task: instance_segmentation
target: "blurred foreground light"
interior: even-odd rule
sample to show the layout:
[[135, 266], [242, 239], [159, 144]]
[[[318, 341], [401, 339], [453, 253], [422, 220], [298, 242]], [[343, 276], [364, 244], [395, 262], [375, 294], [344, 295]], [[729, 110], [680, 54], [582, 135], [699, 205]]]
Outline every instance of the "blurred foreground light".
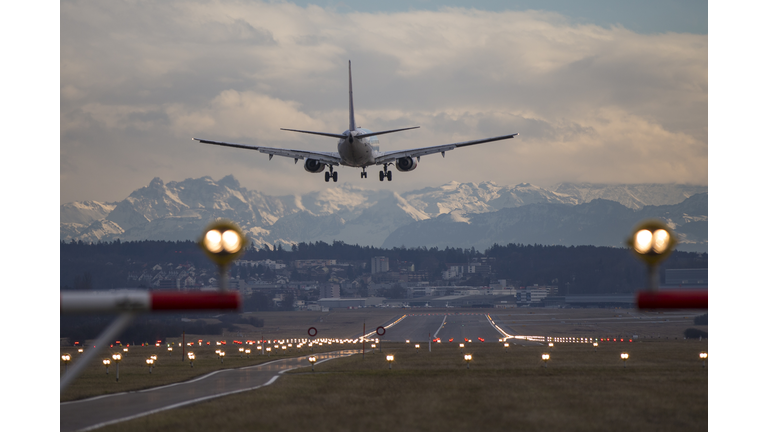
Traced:
[[627, 244], [636, 255], [650, 265], [656, 265], [667, 257], [672, 251], [677, 241], [671, 230], [667, 225], [660, 221], [654, 220], [649, 220], [641, 223], [636, 227], [631, 237], [627, 240]]
[[221, 266], [226, 266], [239, 256], [244, 250], [244, 246], [246, 242], [246, 237], [237, 225], [232, 222], [225, 220], [220, 220], [211, 224], [205, 229], [204, 234], [199, 244], [209, 258], [217, 264]]
[[708, 358], [708, 353], [706, 352], [701, 352], [700, 355], [700, 359], [702, 359], [703, 360]]

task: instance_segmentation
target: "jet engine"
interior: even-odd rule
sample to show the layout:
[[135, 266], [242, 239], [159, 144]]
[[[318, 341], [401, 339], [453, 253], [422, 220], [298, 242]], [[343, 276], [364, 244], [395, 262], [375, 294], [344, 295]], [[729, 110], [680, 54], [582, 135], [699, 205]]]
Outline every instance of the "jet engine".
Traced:
[[417, 162], [411, 157], [405, 156], [407, 157], [397, 158], [395, 165], [398, 171], [405, 172], [414, 170], [417, 166]]
[[309, 172], [314, 173], [320, 173], [324, 171], [325, 169], [325, 164], [317, 160], [313, 159], [307, 159], [304, 165], [304, 169]]

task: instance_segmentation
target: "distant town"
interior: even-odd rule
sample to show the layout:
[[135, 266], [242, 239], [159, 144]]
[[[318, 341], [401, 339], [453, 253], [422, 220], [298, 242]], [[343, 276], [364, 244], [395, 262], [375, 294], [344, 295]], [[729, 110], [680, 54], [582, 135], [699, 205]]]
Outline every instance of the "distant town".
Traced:
[[[632, 257], [626, 249], [588, 246], [574, 247], [531, 245], [494, 246], [482, 253], [473, 249], [402, 248], [382, 249], [343, 244], [301, 243], [285, 251], [281, 245], [254, 245], [229, 268], [228, 287], [242, 294], [245, 311], [272, 310], [308, 310], [325, 311], [335, 308], [383, 307], [469, 307], [502, 308], [529, 307], [591, 307], [630, 306], [634, 300], [633, 293], [647, 283], [643, 266]], [[116, 242], [95, 244], [61, 243], [61, 289], [97, 290], [131, 288], [185, 291], [214, 291], [219, 287], [219, 271], [203, 255], [194, 242]], [[662, 270], [662, 286], [687, 287], [705, 287], [707, 283], [707, 254], [675, 252]]]

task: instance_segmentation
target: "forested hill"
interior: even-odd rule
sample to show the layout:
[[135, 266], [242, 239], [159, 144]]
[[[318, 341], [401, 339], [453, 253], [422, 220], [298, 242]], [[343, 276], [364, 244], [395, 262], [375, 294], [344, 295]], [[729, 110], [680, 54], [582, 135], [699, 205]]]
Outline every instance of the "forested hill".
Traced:
[[[510, 284], [526, 286], [536, 284], [559, 285], [562, 293], [576, 294], [623, 293], [633, 292], [646, 283], [646, 271], [643, 264], [630, 254], [627, 249], [589, 246], [495, 245], [483, 252], [472, 249], [450, 248], [399, 248], [385, 249], [366, 246], [349, 245], [342, 242], [326, 243], [299, 243], [290, 249], [266, 245], [249, 248], [240, 259], [256, 261], [269, 259], [284, 262], [288, 267], [282, 271], [287, 278], [297, 277], [290, 264], [293, 260], [322, 259], [354, 264], [347, 274], [350, 280], [368, 275], [372, 257], [384, 256], [389, 258], [390, 270], [406, 268], [425, 273], [433, 285], [447, 283], [441, 279], [441, 272], [448, 269], [448, 264], [483, 261], [491, 266], [491, 274], [487, 277], [470, 280], [471, 285], [483, 286], [503, 278]], [[214, 267], [194, 242], [145, 241], [91, 244], [72, 242], [60, 244], [60, 289], [109, 289], [141, 286], [135, 280], [136, 276], [149, 272], [157, 265], [189, 265], [216, 275]], [[708, 264], [708, 254], [675, 251], [661, 266], [662, 284], [665, 269], [706, 268]], [[276, 276], [273, 271], [266, 276]]]

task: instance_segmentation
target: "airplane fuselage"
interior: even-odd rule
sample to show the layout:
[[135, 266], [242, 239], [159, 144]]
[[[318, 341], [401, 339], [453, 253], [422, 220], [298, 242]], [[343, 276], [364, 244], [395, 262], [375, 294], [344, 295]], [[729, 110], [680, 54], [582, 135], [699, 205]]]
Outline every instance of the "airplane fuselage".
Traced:
[[365, 167], [375, 164], [375, 158], [378, 154], [377, 150], [372, 147], [379, 143], [376, 136], [359, 139], [354, 135], [371, 133], [371, 131], [361, 128], [357, 128], [350, 141], [350, 131], [346, 130], [341, 134], [348, 138], [340, 139], [337, 146], [342, 165], [353, 167]]

